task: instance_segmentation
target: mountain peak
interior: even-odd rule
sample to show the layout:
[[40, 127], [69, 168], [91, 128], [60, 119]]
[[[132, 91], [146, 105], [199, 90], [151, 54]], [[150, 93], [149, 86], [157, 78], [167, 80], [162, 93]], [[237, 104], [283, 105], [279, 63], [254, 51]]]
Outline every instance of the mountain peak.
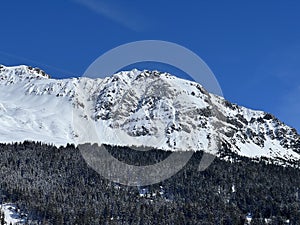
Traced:
[[47, 74], [42, 70], [36, 67], [34, 68], [30, 66], [22, 65], [17, 66], [13, 66], [7, 67], [9, 66], [0, 65], [0, 79], [2, 80], [6, 80], [10, 82], [13, 82], [17, 80], [30, 79], [35, 78], [40, 79], [44, 78], [48, 79], [51, 77]]
[[[91, 136], [84, 137], [89, 132], [82, 131], [81, 127], [74, 123], [74, 119], [80, 121], [79, 125], [88, 122], [94, 123], [98, 144], [108, 144], [124, 146], [135, 145], [146, 145], [150, 147], [175, 151], [186, 150], [203, 150], [215, 154], [222, 154], [215, 149], [221, 150], [220, 146], [225, 146], [233, 152], [248, 157], [265, 157], [277, 160], [300, 160], [300, 138], [296, 130], [282, 123], [271, 114], [246, 108], [230, 102], [219, 96], [209, 93], [198, 83], [176, 77], [164, 72], [143, 70], [122, 71], [104, 79], [77, 78], [56, 80], [43, 73], [38, 69], [27, 66], [8, 67], [0, 66], [0, 142], [6, 142], [30, 140], [63, 145], [70, 143], [79, 143], [78, 138], [88, 142]], [[213, 139], [217, 141], [217, 146], [212, 143]]]

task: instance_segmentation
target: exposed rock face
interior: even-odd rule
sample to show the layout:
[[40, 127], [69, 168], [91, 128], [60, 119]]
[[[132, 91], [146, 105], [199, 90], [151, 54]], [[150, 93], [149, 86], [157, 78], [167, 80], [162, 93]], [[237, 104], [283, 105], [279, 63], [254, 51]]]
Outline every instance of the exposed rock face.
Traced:
[[[78, 78], [59, 80], [52, 79], [42, 71], [27, 66], [11, 67], [0, 66], [0, 98], [2, 105], [0, 109], [2, 117], [0, 127], [4, 127], [2, 141], [12, 141], [33, 140], [53, 143], [58, 145], [64, 143], [74, 142], [83, 135], [72, 120], [72, 116], [76, 110], [81, 120], [94, 122], [98, 138], [98, 143], [125, 145], [147, 145], [163, 149], [174, 150], [202, 150], [217, 154], [220, 146], [224, 144], [229, 147], [233, 152], [250, 157], [263, 156], [276, 159], [300, 159], [300, 138], [295, 129], [287, 126], [272, 115], [268, 113], [248, 109], [229, 102], [221, 97], [209, 93], [199, 84], [156, 71], [125, 71], [103, 79]], [[23, 132], [27, 135], [15, 136], [16, 132]], [[58, 135], [60, 142], [51, 138]], [[22, 116], [15, 111], [22, 110]], [[37, 110], [42, 105], [43, 109]]]

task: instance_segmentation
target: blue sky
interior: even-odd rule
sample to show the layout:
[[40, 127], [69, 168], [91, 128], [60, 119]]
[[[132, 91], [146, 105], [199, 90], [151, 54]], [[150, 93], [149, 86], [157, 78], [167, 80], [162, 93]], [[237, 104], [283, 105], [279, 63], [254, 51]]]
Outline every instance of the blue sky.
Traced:
[[300, 131], [300, 8], [300, 1], [273, 1], [269, 0], [257, 1], [175, 1], [160, 1], [156, 0], [146, 1], [130, 0], [126, 1], [116, 0], [62, 0], [40, 1], [36, 0], [20, 1], [12, 0], [1, 2], [0, 64], [8, 65], [27, 64], [40, 67], [53, 76], [58, 78], [82, 75], [88, 65], [105, 52], [121, 44], [138, 40], [151, 39], [163, 40], [177, 43], [186, 47], [198, 54], [208, 65], [212, 69], [222, 88], [225, 98], [233, 102], [255, 109], [260, 109], [272, 113], [287, 124]]

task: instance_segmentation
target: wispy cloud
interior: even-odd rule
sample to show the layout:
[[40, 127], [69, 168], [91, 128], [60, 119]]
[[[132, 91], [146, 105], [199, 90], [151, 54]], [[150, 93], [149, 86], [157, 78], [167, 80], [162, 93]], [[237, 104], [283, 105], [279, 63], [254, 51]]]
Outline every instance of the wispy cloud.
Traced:
[[90, 10], [107, 18], [128, 28], [134, 31], [139, 31], [143, 29], [144, 23], [142, 26], [141, 17], [137, 12], [133, 12], [133, 11], [127, 8], [125, 9], [121, 9], [110, 3], [104, 1], [98, 0], [72, 0], [75, 2], [84, 6]]

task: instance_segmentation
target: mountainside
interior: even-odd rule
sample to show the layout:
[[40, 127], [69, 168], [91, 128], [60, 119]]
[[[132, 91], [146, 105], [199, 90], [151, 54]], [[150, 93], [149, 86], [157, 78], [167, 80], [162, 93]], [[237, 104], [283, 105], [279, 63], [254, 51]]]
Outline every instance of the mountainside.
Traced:
[[[216, 158], [204, 172], [196, 170], [203, 156], [203, 151], [197, 151], [192, 157], [185, 167], [171, 178], [150, 186], [132, 187], [113, 182], [103, 177], [91, 168], [85, 161], [79, 149], [71, 145], [59, 148], [38, 143], [25, 142], [21, 144], [0, 144], [0, 180], [1, 200], [5, 202], [14, 202], [22, 212], [26, 212], [28, 224], [33, 225], [48, 224], [85, 225], [114, 224], [118, 225], [125, 224], [203, 224], [207, 225], [226, 224], [263, 224], [276, 225], [280, 224], [299, 225], [300, 217], [300, 178], [300, 169], [280, 166], [260, 160], [255, 162], [251, 159], [233, 154], [234, 163]], [[137, 162], [141, 165], [145, 165], [165, 159], [172, 152], [159, 150], [150, 150], [150, 154], [136, 151], [127, 147], [107, 146], [113, 156], [128, 163]], [[249, 213], [252, 218], [251, 223], [247, 223]], [[5, 216], [6, 222], [11, 219]], [[15, 220], [17, 215], [11, 215]]]
[[200, 84], [155, 71], [140, 71], [136, 70], [117, 73], [104, 79], [75, 78], [58, 80], [52, 79], [43, 71], [26, 66], [8, 67], [0, 66], [0, 142], [20, 142], [26, 140], [41, 141], [47, 143], [52, 143], [58, 146], [73, 143], [93, 142], [126, 146], [133, 145], [143, 145], [168, 150], [201, 150], [215, 154], [219, 154], [220, 145], [224, 145], [234, 153], [249, 157], [258, 157], [263, 156], [274, 159], [285, 160], [300, 160], [300, 138], [295, 129], [287, 126], [270, 114], [265, 112], [252, 110], [233, 104], [218, 96], [208, 93]]

